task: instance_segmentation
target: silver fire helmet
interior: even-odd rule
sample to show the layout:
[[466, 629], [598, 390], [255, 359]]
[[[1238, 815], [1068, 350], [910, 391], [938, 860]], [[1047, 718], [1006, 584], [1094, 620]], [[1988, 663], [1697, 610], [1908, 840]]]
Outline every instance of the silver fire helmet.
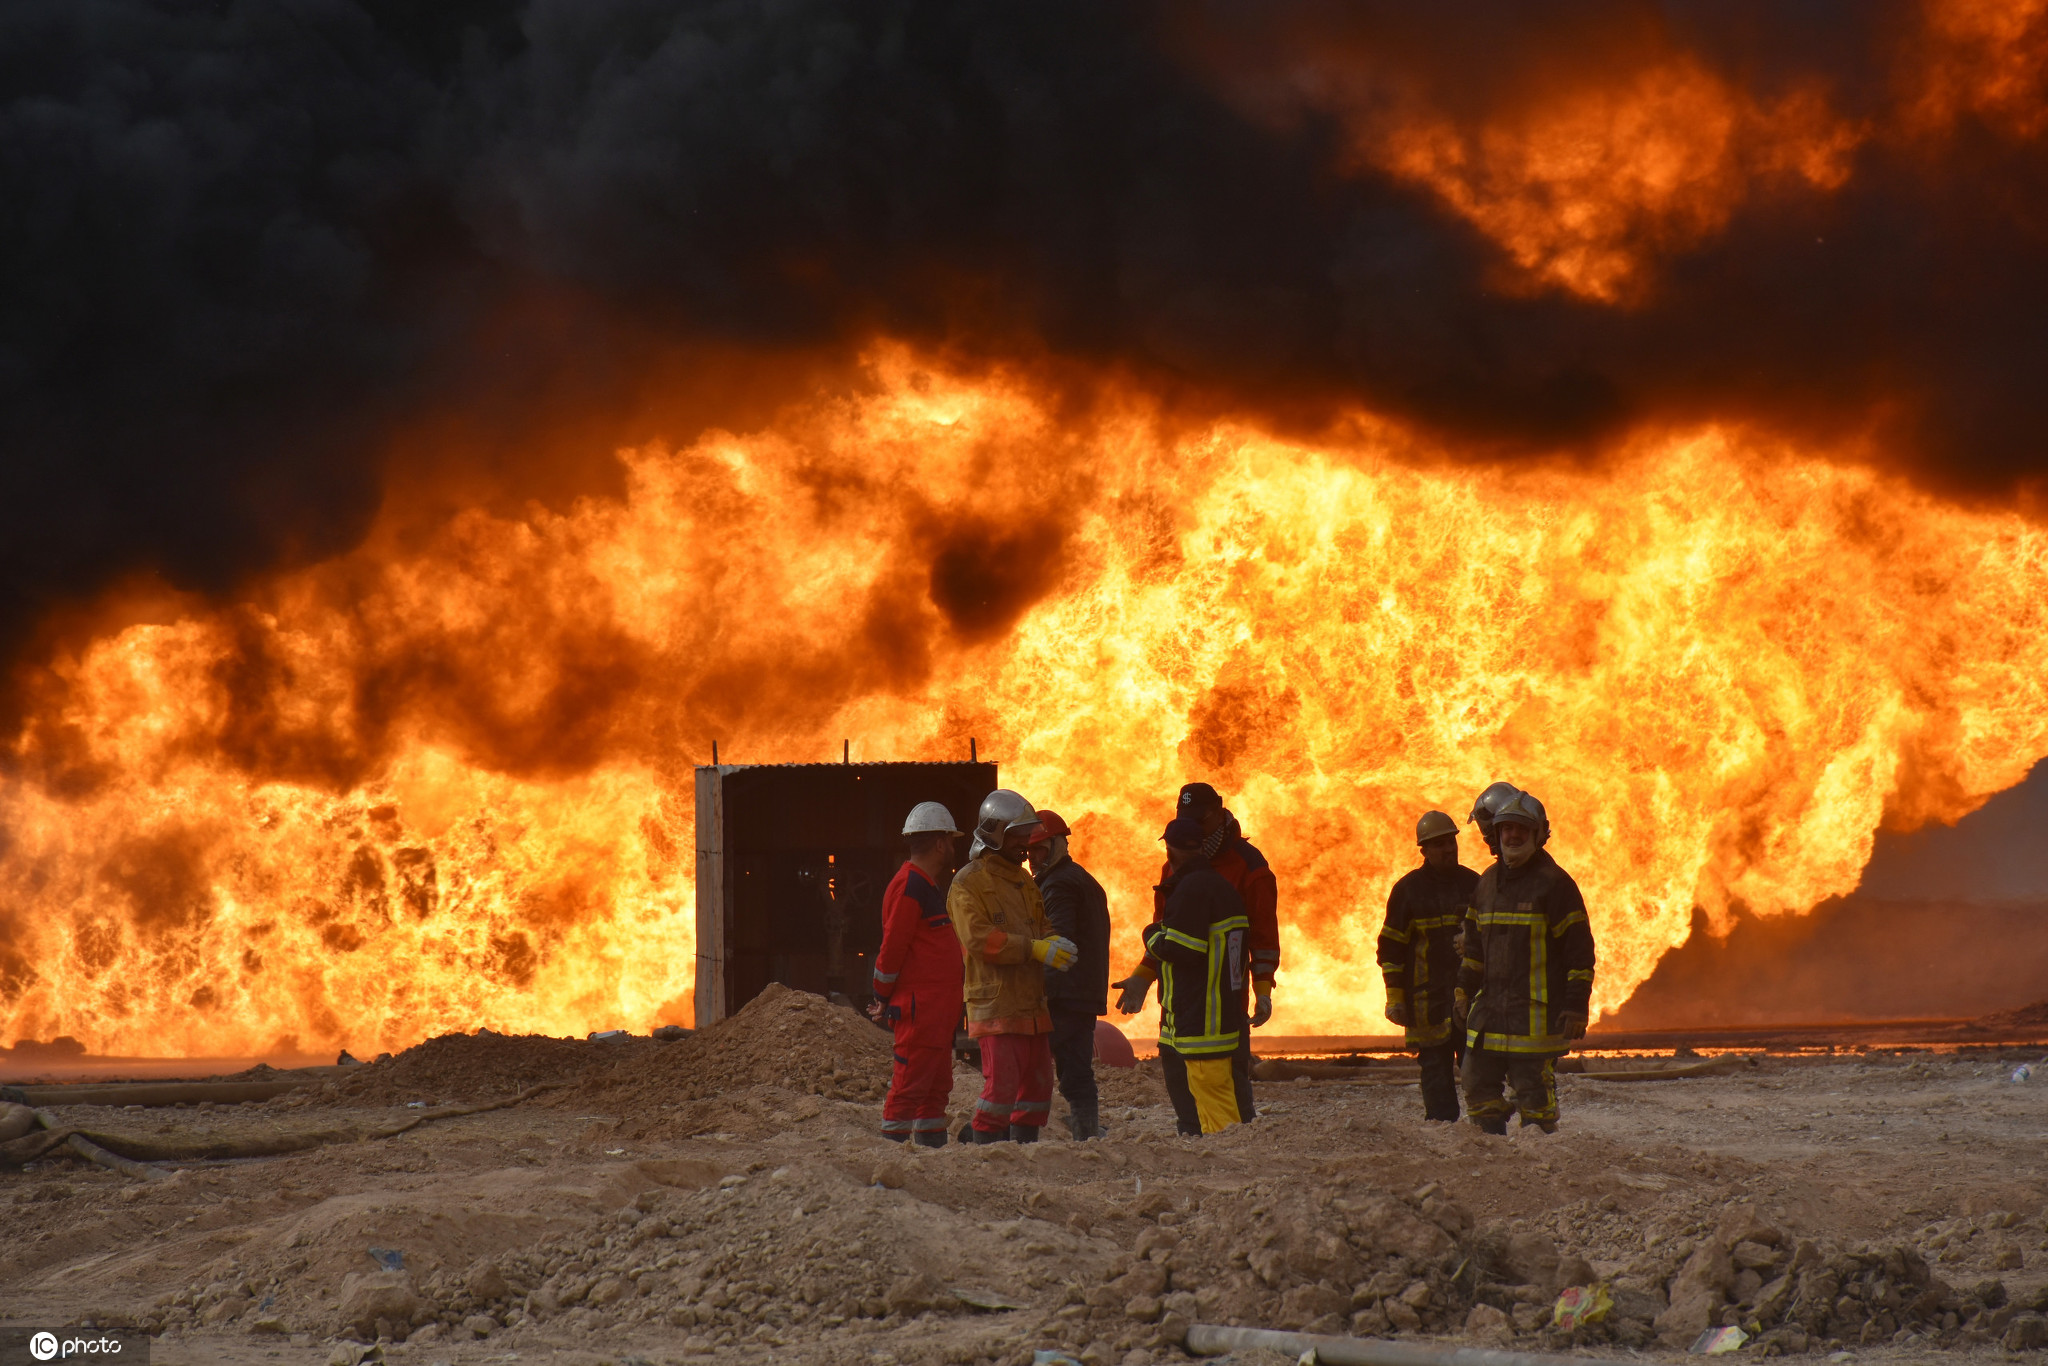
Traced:
[[1012, 789], [996, 789], [984, 799], [979, 809], [969, 859], [980, 857], [987, 850], [1000, 848], [1009, 830], [1041, 824], [1036, 808], [1026, 798]]
[[1467, 821], [1479, 825], [1483, 835], [1488, 833], [1496, 812], [1521, 793], [1519, 789], [1504, 781], [1497, 781], [1485, 789], [1476, 800]]
[[1547, 813], [1542, 803], [1532, 795], [1519, 791], [1513, 798], [1499, 807], [1493, 814], [1493, 823], [1513, 822], [1527, 825], [1533, 830], [1538, 848], [1546, 844], [1550, 833]]

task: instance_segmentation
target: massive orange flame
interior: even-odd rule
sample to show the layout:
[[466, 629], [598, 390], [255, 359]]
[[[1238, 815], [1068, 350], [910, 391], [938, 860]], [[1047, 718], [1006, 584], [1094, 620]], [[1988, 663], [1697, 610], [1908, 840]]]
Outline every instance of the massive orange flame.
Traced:
[[1501, 246], [1513, 267], [1503, 285], [1516, 290], [1559, 288], [1604, 303], [1626, 303], [1644, 292], [1651, 262], [1721, 231], [1745, 198], [1776, 181], [1832, 190], [1848, 179], [1847, 158], [1862, 134], [1832, 112], [1815, 90], [1800, 91], [1765, 107], [1691, 60], [1675, 60], [1636, 72], [1626, 83], [1577, 91], [1517, 118], [1466, 131], [1449, 119], [1417, 112], [1380, 131], [1362, 134], [1356, 157], [1426, 187]]
[[1754, 72], [1718, 69], [1647, 14], [1601, 37], [1598, 50], [1564, 62], [1540, 51], [1511, 57], [1481, 80], [1460, 69], [1423, 74], [1405, 68], [1400, 42], [1348, 31], [1341, 14], [1263, 30], [1249, 59], [1240, 35], [1189, 39], [1189, 56], [1246, 114], [1270, 124], [1292, 124], [1307, 110], [1335, 120], [1342, 130], [1340, 171], [1388, 175], [1418, 187], [1493, 243], [1502, 258], [1492, 284], [1507, 294], [1562, 293], [1609, 306], [1641, 303], [1653, 292], [1662, 264], [1719, 236], [1746, 205], [1772, 195], [1829, 195], [1851, 183], [1858, 151], [1871, 142], [1912, 148], [1918, 161], [1941, 167], [1960, 124], [1973, 119], [2012, 139], [2033, 139], [2048, 127], [2048, 0], [1927, 0], [1894, 38], [1892, 87], [1855, 112], [1819, 73], [1767, 92], [1753, 87]]
[[[1073, 822], [1076, 852], [1109, 886], [1125, 961], [1156, 865], [1156, 830], [1182, 780], [1213, 780], [1279, 869], [1285, 953], [1275, 1031], [1374, 1031], [1380, 1011], [1371, 944], [1387, 886], [1413, 862], [1412, 821], [1506, 777], [1549, 802], [1558, 857], [1584, 885], [1603, 952], [1596, 1004], [1612, 1010], [1688, 932], [1694, 906], [1785, 914], [1854, 888], [1879, 824], [1953, 819], [2021, 777], [2048, 748], [2048, 538], [2019, 516], [1959, 510], [1858, 466], [1825, 462], [1732, 427], [1647, 434], [1605, 467], [1455, 466], [1370, 419], [1325, 449], [1226, 424], [1168, 436], [1136, 397], [1076, 424], [1017, 377], [958, 378], [883, 349], [867, 393], [819, 400], [755, 434], [624, 451], [625, 494], [517, 516], [467, 512], [421, 536], [393, 516], [359, 553], [275, 580], [241, 604], [113, 630], [47, 669], [0, 801], [8, 844], [0, 878], [17, 933], [0, 990], [0, 1038], [75, 1034], [100, 1050], [149, 1054], [400, 1045], [454, 1027], [569, 1032], [676, 1017], [693, 978], [690, 768], [719, 737], [729, 761], [858, 758], [961, 757], [972, 733], [1012, 784]], [[984, 546], [979, 578], [926, 569], [938, 542]]]

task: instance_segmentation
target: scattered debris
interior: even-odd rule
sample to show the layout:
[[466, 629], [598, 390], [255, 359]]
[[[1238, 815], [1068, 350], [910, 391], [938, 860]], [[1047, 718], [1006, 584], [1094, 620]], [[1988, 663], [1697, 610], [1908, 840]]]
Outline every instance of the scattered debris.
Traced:
[[1732, 1326], [1705, 1330], [1687, 1349], [1690, 1355], [1718, 1355], [1736, 1351], [1743, 1347], [1750, 1338], [1741, 1328]]
[[1607, 1286], [1603, 1282], [1588, 1286], [1570, 1286], [1560, 1294], [1552, 1311], [1552, 1324], [1560, 1330], [1569, 1332], [1582, 1327], [1602, 1322], [1613, 1307], [1613, 1302]]

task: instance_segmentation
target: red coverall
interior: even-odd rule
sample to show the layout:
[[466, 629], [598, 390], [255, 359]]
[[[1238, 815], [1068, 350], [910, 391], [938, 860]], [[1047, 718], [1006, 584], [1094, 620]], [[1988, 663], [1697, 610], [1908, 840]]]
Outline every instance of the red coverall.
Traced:
[[944, 1134], [952, 1077], [951, 1045], [963, 1010], [963, 964], [961, 948], [948, 914], [944, 894], [912, 862], [904, 862], [883, 896], [883, 939], [875, 960], [872, 992], [884, 1005], [883, 1017], [894, 1030], [894, 1070], [883, 1112], [883, 1136], [900, 1141], [922, 1133]]

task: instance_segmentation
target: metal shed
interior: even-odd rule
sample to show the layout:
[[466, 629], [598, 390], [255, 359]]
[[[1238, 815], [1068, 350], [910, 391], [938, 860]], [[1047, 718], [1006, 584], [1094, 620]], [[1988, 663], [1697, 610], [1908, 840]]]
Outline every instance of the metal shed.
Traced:
[[997, 766], [987, 761], [700, 766], [696, 770], [697, 919], [696, 1024], [705, 1027], [738, 1009], [772, 982], [824, 995], [838, 994], [857, 1008], [869, 1003], [873, 956], [881, 938], [880, 899], [904, 856], [901, 826], [912, 805], [929, 800], [945, 803], [960, 830], [968, 830], [983, 798], [997, 787]]

